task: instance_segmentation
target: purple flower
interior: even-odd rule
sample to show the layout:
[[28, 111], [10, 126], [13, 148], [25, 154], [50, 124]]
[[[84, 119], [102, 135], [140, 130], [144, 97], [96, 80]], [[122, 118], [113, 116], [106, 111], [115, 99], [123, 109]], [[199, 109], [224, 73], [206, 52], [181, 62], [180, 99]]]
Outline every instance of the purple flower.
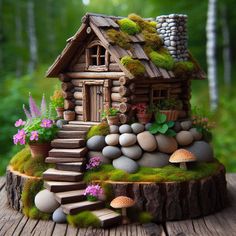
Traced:
[[88, 161], [90, 162], [86, 165], [86, 169], [93, 169], [98, 168], [101, 164], [101, 158], [99, 157], [93, 157]]
[[41, 115], [41, 113], [34, 100], [32, 96], [31, 95], [30, 93], [29, 100], [29, 104], [31, 116], [34, 118], [36, 117], [40, 117]]
[[41, 103], [41, 114], [44, 115], [46, 114], [47, 108], [45, 97], [44, 95], [43, 95]]
[[88, 185], [86, 189], [85, 190], [84, 195], [89, 196], [95, 197], [98, 198], [102, 196], [103, 196], [104, 193], [102, 188], [100, 187], [102, 186], [96, 185]]
[[15, 127], [19, 127], [25, 125], [26, 122], [21, 119], [17, 120], [15, 123]]
[[30, 113], [26, 108], [24, 104], [23, 105], [23, 110], [25, 114], [28, 119], [32, 119], [32, 117]]
[[38, 141], [39, 136], [38, 131], [32, 131], [31, 133], [30, 140], [32, 141], [36, 140], [34, 141]]
[[26, 142], [25, 143], [26, 134], [23, 128], [22, 130], [18, 130], [18, 133], [13, 136], [13, 141], [15, 145], [20, 144], [20, 145], [24, 145]]
[[52, 120], [48, 119], [44, 118], [46, 119], [43, 119], [41, 123], [41, 127], [46, 128], [50, 128], [52, 126], [53, 122]]

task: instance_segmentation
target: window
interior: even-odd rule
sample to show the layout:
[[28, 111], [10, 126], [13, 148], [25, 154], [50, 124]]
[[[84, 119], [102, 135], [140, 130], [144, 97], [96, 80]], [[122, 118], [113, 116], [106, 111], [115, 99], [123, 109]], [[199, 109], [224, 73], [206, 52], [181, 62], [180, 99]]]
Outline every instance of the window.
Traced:
[[168, 98], [169, 96], [169, 90], [166, 88], [153, 88], [152, 93], [152, 103], [155, 104], [160, 104], [161, 101]]
[[86, 54], [87, 62], [86, 60], [87, 68], [88, 70], [92, 70], [96, 71], [96, 70], [100, 71], [101, 70], [105, 71], [109, 68], [107, 68], [108, 62], [108, 53], [107, 53], [105, 48], [98, 42], [96, 41], [97, 42], [92, 42], [91, 46], [90, 44], [86, 52], [87, 56]]

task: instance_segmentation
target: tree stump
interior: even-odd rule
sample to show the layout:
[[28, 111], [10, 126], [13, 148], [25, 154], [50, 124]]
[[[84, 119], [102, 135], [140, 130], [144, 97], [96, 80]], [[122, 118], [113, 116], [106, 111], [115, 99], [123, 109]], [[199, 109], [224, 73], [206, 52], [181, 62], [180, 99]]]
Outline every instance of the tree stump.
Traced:
[[227, 204], [227, 192], [225, 174], [225, 169], [223, 165], [221, 165], [217, 172], [213, 175], [202, 179], [182, 182], [147, 183], [139, 183], [109, 182], [112, 186], [114, 196], [126, 195], [132, 198], [137, 202], [135, 206], [138, 210], [150, 212], [156, 222], [163, 222], [173, 220], [182, 220], [205, 216], [216, 212], [224, 208]]
[[21, 212], [23, 207], [22, 205], [21, 196], [24, 185], [28, 180], [32, 179], [36, 179], [40, 180], [42, 178], [38, 177], [28, 176], [17, 171], [14, 171], [12, 167], [10, 166], [8, 166], [6, 173], [6, 188], [8, 204], [14, 209]]

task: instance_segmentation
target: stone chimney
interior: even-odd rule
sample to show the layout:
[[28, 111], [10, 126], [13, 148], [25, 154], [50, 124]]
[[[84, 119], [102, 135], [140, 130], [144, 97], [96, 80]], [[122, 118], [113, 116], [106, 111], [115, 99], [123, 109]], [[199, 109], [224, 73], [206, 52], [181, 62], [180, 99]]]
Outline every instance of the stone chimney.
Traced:
[[163, 39], [164, 45], [168, 50], [172, 56], [176, 61], [184, 61], [188, 60], [188, 47], [187, 43], [188, 39], [187, 32], [187, 15], [179, 14], [172, 14], [168, 15], [164, 15], [156, 17], [157, 25], [157, 30], [161, 38]]

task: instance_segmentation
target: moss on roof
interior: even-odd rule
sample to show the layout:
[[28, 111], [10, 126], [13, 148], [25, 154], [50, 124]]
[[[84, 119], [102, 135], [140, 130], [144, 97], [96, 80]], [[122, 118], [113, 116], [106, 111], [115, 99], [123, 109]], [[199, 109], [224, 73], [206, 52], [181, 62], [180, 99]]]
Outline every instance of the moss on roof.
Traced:
[[128, 18], [124, 18], [122, 19], [117, 21], [120, 26], [121, 31], [125, 32], [130, 35], [134, 35], [140, 32], [140, 27], [133, 21]]

